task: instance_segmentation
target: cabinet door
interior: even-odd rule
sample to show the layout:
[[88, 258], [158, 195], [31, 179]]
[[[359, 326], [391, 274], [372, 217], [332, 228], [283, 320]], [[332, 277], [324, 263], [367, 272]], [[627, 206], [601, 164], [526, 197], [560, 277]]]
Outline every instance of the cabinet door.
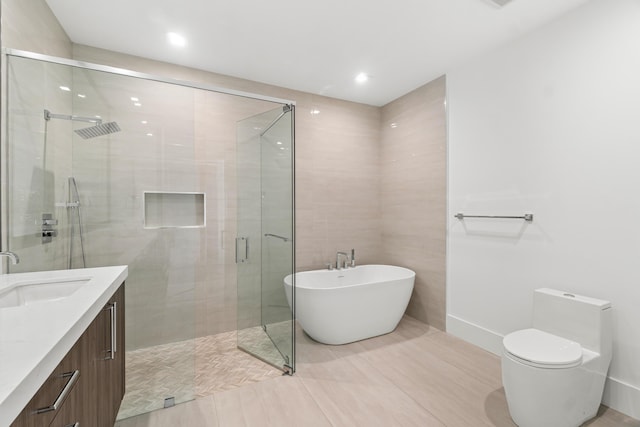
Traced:
[[99, 427], [110, 427], [114, 425], [124, 392], [124, 288], [121, 286], [112, 297], [109, 302], [97, 316], [78, 342], [76, 346], [80, 348], [83, 356], [82, 365], [86, 374], [82, 376], [77, 388], [78, 393], [69, 397], [69, 401], [60, 413], [55, 418], [50, 427], [64, 427], [73, 426], [78, 422], [80, 426]]
[[102, 360], [97, 361], [97, 387], [98, 401], [97, 426], [113, 427], [125, 390], [124, 367], [125, 363], [124, 352], [125, 336], [124, 319], [124, 286], [121, 286], [111, 299], [99, 317], [102, 323], [103, 336], [102, 341]]

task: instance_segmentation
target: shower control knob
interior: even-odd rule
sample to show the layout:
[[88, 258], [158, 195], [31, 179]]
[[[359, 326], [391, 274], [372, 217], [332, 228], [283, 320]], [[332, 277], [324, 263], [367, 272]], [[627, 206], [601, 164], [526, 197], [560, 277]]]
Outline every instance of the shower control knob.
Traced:
[[42, 243], [50, 243], [54, 237], [57, 237], [58, 232], [53, 227], [58, 225], [58, 220], [53, 218], [53, 215], [50, 213], [43, 213], [41, 223], [41, 233], [40, 235], [42, 239]]

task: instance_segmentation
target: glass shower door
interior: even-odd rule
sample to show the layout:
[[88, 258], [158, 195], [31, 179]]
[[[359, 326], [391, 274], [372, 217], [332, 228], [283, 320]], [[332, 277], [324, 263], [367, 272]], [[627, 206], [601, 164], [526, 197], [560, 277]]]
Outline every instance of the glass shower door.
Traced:
[[11, 58], [7, 65], [7, 100], [5, 161], [3, 165], [6, 171], [6, 179], [3, 196], [3, 247], [20, 255], [20, 264], [9, 264], [9, 272], [13, 273], [62, 269], [67, 267], [69, 247], [68, 208], [68, 178], [72, 173], [71, 146], [72, 123], [66, 120], [47, 121], [45, 117], [45, 108], [57, 111], [71, 111], [71, 97], [60, 96], [63, 92], [59, 87], [66, 87], [72, 76], [71, 68], [28, 60]]
[[294, 271], [293, 153], [293, 107], [285, 106], [239, 121], [237, 128], [237, 158], [238, 214], [236, 248], [238, 305], [238, 347], [272, 365], [292, 374], [295, 367], [295, 335], [294, 312], [288, 305], [283, 279]]

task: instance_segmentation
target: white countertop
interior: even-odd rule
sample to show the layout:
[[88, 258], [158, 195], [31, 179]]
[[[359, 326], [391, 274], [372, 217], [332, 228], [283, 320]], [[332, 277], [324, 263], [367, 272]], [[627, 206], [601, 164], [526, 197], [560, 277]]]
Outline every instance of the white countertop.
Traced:
[[0, 426], [8, 426], [19, 414], [97, 315], [128, 275], [127, 266], [107, 267], [0, 275], [0, 291], [17, 283], [47, 279], [67, 278], [71, 279], [90, 278], [89, 282], [85, 284], [68, 297], [51, 301], [43, 301], [17, 307], [0, 308]]

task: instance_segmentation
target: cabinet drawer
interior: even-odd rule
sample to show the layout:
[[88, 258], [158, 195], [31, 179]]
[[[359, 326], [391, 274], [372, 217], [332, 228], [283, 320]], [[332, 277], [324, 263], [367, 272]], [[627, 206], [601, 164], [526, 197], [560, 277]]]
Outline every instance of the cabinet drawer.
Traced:
[[82, 400], [84, 388], [81, 384], [77, 384], [71, 392], [66, 402], [63, 406], [57, 413], [54, 418], [49, 427], [72, 427], [77, 424], [80, 427], [90, 427], [91, 423], [87, 423], [87, 419], [81, 418], [84, 415], [78, 411], [78, 405]]
[[31, 427], [48, 426], [56, 416], [62, 409], [74, 389], [78, 388], [77, 384], [82, 374], [80, 367], [80, 351], [75, 347], [70, 350], [36, 394], [26, 406], [22, 412], [11, 425], [13, 427]]

